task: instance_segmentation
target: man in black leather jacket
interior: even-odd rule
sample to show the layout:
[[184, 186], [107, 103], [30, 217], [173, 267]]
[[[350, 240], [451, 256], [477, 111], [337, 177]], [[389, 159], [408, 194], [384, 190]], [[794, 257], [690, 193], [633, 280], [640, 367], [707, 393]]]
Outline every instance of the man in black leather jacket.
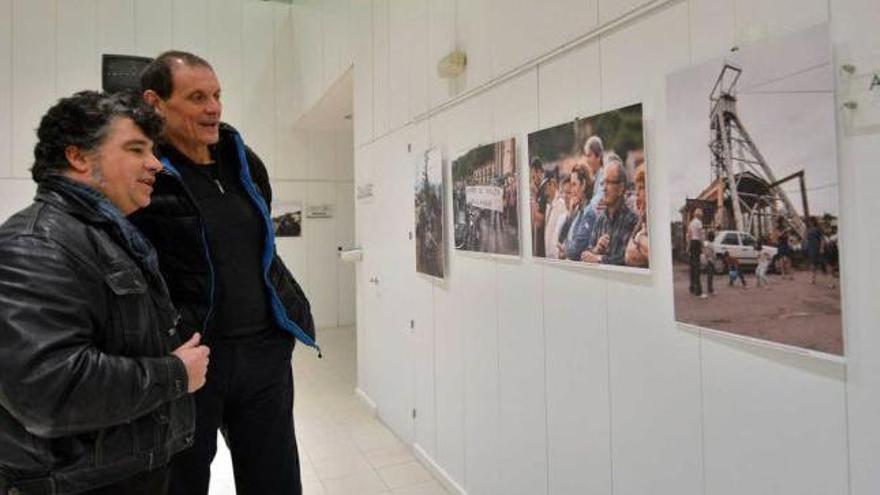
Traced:
[[180, 309], [184, 328], [204, 328], [204, 337], [213, 352], [205, 387], [196, 394], [196, 446], [173, 459], [170, 493], [174, 495], [205, 495], [209, 489], [210, 465], [215, 455], [218, 429], [222, 431], [230, 449], [238, 495], [294, 495], [302, 492], [293, 419], [293, 386], [291, 355], [295, 339], [316, 348], [313, 322], [308, 299], [276, 254], [269, 208], [272, 199], [266, 168], [233, 128], [221, 123], [220, 85], [209, 63], [190, 53], [176, 51], [163, 53], [143, 71], [141, 79], [145, 100], [165, 119], [164, 143], [157, 149], [164, 168], [157, 176], [152, 204], [131, 218], [157, 248], [161, 270], [168, 284], [173, 302]]
[[194, 429], [193, 392], [204, 384], [209, 349], [199, 345], [197, 335], [183, 346], [175, 328], [177, 316], [157, 266], [155, 250], [123, 216], [149, 203], [155, 174], [161, 168], [152, 153], [152, 141], [161, 128], [161, 121], [135, 99], [86, 91], [58, 101], [40, 121], [32, 175], [39, 188], [33, 203], [0, 226], [0, 494], [164, 494], [170, 457], [191, 444]]

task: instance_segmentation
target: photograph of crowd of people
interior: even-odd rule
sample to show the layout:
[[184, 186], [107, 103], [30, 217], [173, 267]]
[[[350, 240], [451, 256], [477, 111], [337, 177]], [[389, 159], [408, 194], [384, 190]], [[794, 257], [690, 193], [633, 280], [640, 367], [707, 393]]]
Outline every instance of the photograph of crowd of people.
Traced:
[[419, 153], [415, 164], [415, 222], [416, 268], [417, 272], [443, 279], [445, 270], [444, 215], [444, 207], [443, 202], [444, 196], [442, 162], [441, 154], [437, 148], [432, 148], [422, 153]]
[[832, 60], [827, 26], [823, 25], [783, 38], [762, 43], [668, 76], [667, 86], [669, 145], [680, 153], [680, 159], [670, 168], [672, 261], [676, 320], [682, 323], [842, 357], [843, 352], [838, 245], [838, 189]]
[[649, 268], [649, 240], [647, 218], [646, 163], [645, 159], [641, 103], [585, 118], [528, 134], [531, 233], [532, 251], [534, 257], [556, 260], [623, 266], [641, 270]]
[[302, 219], [303, 205], [299, 202], [280, 202], [273, 205], [273, 212], [276, 215], [272, 217], [275, 237], [300, 237], [302, 229]]
[[460, 156], [452, 164], [454, 232], [455, 248], [459, 250], [506, 255], [520, 255], [518, 205], [518, 190], [515, 139], [511, 138], [499, 142], [474, 148]]

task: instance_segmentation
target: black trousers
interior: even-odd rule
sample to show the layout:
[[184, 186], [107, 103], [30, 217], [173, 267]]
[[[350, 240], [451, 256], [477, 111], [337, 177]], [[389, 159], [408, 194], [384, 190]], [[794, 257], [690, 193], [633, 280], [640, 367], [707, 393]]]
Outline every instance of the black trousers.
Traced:
[[698, 240], [691, 240], [689, 244], [689, 263], [690, 291], [691, 293], [698, 296], [702, 294], [700, 262], [700, 255], [702, 252], [702, 242]]
[[293, 420], [293, 382], [291, 362], [292, 338], [276, 330], [272, 337], [258, 340], [208, 343], [211, 352], [206, 385], [195, 394], [197, 419], [194, 447], [178, 454], [172, 461], [169, 495], [207, 495], [209, 486], [210, 465], [216, 453], [217, 429], [222, 432], [231, 453], [237, 495], [301, 495], [300, 469]]
[[156, 470], [143, 472], [124, 480], [111, 485], [84, 492], [80, 495], [117, 495], [121, 494], [132, 495], [162, 495], [167, 492], [169, 476], [169, 470], [166, 466]]

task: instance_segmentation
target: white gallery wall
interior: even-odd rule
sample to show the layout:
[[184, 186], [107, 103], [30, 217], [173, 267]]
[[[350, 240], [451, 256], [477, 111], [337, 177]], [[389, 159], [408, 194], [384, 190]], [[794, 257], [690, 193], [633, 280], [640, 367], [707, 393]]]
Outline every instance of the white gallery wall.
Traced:
[[[0, 221], [27, 204], [36, 190], [29, 174], [38, 119], [56, 99], [80, 89], [100, 89], [101, 53], [115, 53], [154, 56], [167, 49], [187, 49], [205, 57], [214, 67], [223, 86], [224, 120], [238, 128], [246, 141], [268, 166], [276, 199], [335, 205], [333, 219], [304, 219], [303, 238], [279, 239], [278, 249], [312, 299], [318, 326], [348, 325], [354, 322], [354, 268], [341, 265], [336, 258], [337, 246], [352, 246], [353, 218], [352, 130], [329, 132], [294, 128], [300, 115], [318, 100], [317, 90], [303, 84], [296, 67], [300, 60], [311, 62], [314, 45], [300, 39], [309, 34], [307, 18], [297, 14], [297, 7], [258, 0], [0, 0]], [[325, 64], [328, 84], [340, 76], [351, 63], [338, 39], [334, 61]]]
[[[363, 0], [352, 2], [344, 17], [321, 16], [311, 1], [313, 32], [348, 27], [354, 64], [355, 186], [374, 184], [374, 197], [356, 201], [356, 238], [366, 253], [357, 269], [359, 390], [376, 407], [381, 418], [459, 491], [471, 494], [713, 494], [867, 495], [880, 493], [880, 364], [880, 269], [871, 254], [880, 239], [877, 227], [880, 134], [849, 132], [843, 111], [838, 117], [846, 365], [682, 330], [674, 325], [669, 230], [661, 227], [651, 231], [651, 275], [645, 276], [541, 264], [531, 258], [527, 239], [522, 260], [504, 260], [450, 253], [447, 281], [440, 284], [415, 274], [413, 231], [413, 159], [427, 146], [441, 147], [447, 159], [474, 146], [515, 136], [519, 162], [524, 163], [526, 135], [534, 130], [640, 101], [644, 107], [651, 226], [670, 225], [668, 172], [684, 157], [667, 145], [665, 74], [722, 55], [732, 49], [830, 21], [836, 65], [880, 53], [880, 4], [873, 0], [656, 0], [552, 0], [536, 2], [505, 0]], [[456, 47], [468, 53], [466, 74], [452, 81], [436, 77], [436, 61]], [[304, 64], [301, 73], [312, 80], [306, 87], [327, 87], [315, 65]], [[520, 194], [520, 211], [527, 211], [527, 195]], [[523, 174], [519, 190], [528, 191]], [[526, 217], [521, 232], [530, 232]]]

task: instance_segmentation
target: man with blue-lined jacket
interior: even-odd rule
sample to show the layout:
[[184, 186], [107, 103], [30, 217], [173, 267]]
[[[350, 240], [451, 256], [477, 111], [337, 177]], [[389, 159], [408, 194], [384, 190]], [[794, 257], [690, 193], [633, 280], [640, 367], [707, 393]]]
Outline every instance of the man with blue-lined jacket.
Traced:
[[276, 254], [270, 214], [271, 191], [265, 166], [233, 128], [221, 122], [220, 82], [206, 60], [187, 52], [173, 51], [160, 54], [142, 73], [141, 80], [144, 98], [165, 120], [164, 141], [157, 149], [163, 168], [157, 175], [151, 205], [131, 218], [156, 247], [161, 271], [182, 317], [183, 329], [203, 329], [203, 341], [212, 347], [212, 357], [205, 386], [196, 395], [196, 436], [193, 448], [176, 456], [172, 464], [170, 494], [202, 495], [208, 492], [211, 462], [215, 454], [218, 428], [223, 434], [231, 451], [237, 494], [301, 494], [299, 467], [292, 412], [293, 392], [291, 353], [296, 339], [316, 348], [313, 322], [307, 297]]

